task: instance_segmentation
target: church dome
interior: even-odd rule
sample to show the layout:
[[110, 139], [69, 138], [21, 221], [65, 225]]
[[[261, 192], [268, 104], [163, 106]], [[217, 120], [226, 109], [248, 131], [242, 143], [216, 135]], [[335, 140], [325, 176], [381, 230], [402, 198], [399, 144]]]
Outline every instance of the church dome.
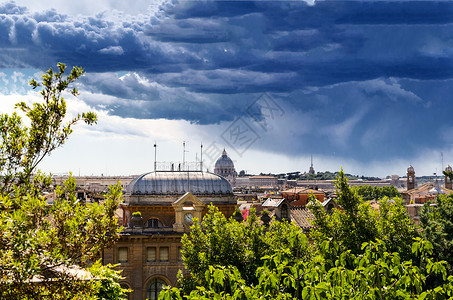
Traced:
[[231, 182], [234, 184], [234, 179], [236, 178], [237, 174], [235, 170], [233, 161], [229, 158], [225, 150], [226, 149], [224, 149], [221, 157], [217, 160], [215, 164], [214, 173], [226, 178]]
[[449, 164], [445, 169], [445, 171], [447, 171], [452, 172], [452, 168]]
[[407, 172], [410, 173], [414, 173], [415, 171], [413, 167], [412, 166], [411, 164], [407, 169]]
[[225, 150], [224, 150], [221, 157], [216, 161], [215, 165], [215, 169], [228, 168], [234, 169], [234, 165], [233, 161], [229, 158]]
[[134, 179], [128, 186], [125, 193], [132, 195], [160, 195], [183, 194], [190, 191], [192, 194], [207, 195], [232, 194], [232, 188], [229, 182], [221, 176], [209, 172], [193, 171], [173, 171], [169, 172], [163, 171], [156, 171], [143, 174]]

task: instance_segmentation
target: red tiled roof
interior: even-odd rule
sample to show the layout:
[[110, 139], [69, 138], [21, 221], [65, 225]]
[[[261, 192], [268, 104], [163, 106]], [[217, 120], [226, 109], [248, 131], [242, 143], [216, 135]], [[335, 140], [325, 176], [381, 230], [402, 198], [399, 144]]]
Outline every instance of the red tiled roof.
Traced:
[[308, 188], [296, 187], [298, 188], [292, 188], [282, 191], [281, 192], [281, 193], [294, 194], [312, 194], [310, 193], [317, 194], [326, 194], [322, 191], [316, 190]]

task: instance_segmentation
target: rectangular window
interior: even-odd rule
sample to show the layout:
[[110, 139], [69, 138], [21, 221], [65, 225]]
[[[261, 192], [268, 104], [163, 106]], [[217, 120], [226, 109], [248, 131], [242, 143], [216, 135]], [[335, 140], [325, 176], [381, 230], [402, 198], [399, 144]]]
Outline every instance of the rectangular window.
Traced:
[[147, 250], [147, 261], [150, 262], [155, 262], [156, 260], [156, 248], [154, 247], [148, 247]]
[[126, 247], [119, 247], [118, 250], [118, 262], [123, 263], [124, 263], [128, 262], [128, 248]]
[[159, 261], [164, 262], [168, 261], [169, 259], [169, 248], [167, 247], [160, 247], [159, 250]]

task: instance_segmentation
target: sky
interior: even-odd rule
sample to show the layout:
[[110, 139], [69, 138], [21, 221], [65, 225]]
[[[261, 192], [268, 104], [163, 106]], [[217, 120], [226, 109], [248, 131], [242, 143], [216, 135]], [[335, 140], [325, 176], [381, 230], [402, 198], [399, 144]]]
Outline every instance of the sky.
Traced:
[[211, 170], [224, 147], [235, 163], [236, 169], [254, 173], [308, 171], [312, 156], [315, 171], [337, 171], [342, 167], [349, 174], [370, 176], [404, 175], [408, 166], [413, 165], [417, 175], [430, 175], [453, 163], [453, 126], [451, 117], [453, 109], [453, 1], [217, 1], [211, 0], [189, 1], [128, 1], [110, 0], [96, 1], [18, 0], [0, 3], [0, 113], [10, 113], [17, 101], [39, 101], [39, 93], [30, 89], [26, 83], [60, 62], [83, 67], [87, 74], [76, 84], [81, 94], [76, 99], [66, 95], [70, 116], [85, 111], [96, 112], [99, 120], [96, 126], [78, 125], [67, 143], [44, 161], [42, 169], [57, 175], [71, 171], [76, 175], [132, 175], [153, 170], [155, 151], [159, 162], [200, 161], [202, 144], [204, 167]]

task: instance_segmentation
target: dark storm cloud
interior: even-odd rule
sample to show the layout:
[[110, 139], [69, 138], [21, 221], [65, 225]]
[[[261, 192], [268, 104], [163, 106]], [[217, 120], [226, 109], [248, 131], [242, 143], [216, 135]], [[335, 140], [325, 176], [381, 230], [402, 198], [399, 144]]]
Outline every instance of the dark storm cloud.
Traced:
[[[0, 6], [0, 66], [37, 68], [44, 69], [61, 61], [71, 65], [82, 65], [88, 73], [80, 88], [92, 94], [86, 100], [92, 105], [123, 117], [182, 119], [201, 124], [207, 124], [231, 121], [243, 115], [250, 102], [264, 92], [270, 93], [289, 112], [300, 115], [316, 125], [301, 122], [302, 130], [290, 130], [273, 137], [297, 141], [284, 151], [293, 152], [314, 150], [326, 153], [334, 149], [337, 154], [356, 156], [363, 159], [377, 155], [398, 156], [407, 145], [413, 149], [434, 144], [445, 146], [449, 139], [439, 132], [435, 121], [448, 116], [453, 107], [443, 97], [448, 97], [446, 84], [453, 76], [453, 3], [428, 1], [317, 1], [312, 5], [299, 1], [174, 1], [161, 4], [161, 10], [154, 15], [129, 16], [118, 12], [107, 12], [92, 16], [67, 16], [54, 10], [32, 13], [10, 1]], [[261, 147], [272, 149], [280, 144], [264, 145], [268, 140], [263, 138]], [[408, 126], [418, 128], [404, 135], [402, 129]], [[358, 155], [353, 148], [363, 149]], [[435, 86], [435, 91], [425, 91]]]
[[4, 63], [14, 59], [31, 67], [44, 68], [58, 60], [63, 60], [69, 64], [83, 65], [87, 71], [139, 71], [151, 78], [156, 74], [170, 73], [162, 83], [200, 91], [200, 85], [204, 85], [203, 91], [218, 92], [218, 86], [206, 84], [206, 80], [200, 75], [201, 82], [186, 83], [184, 71], [206, 70], [215, 75], [218, 69], [226, 69], [226, 81], [233, 79], [230, 92], [223, 89], [226, 93], [242, 92], [250, 87], [254, 91], [280, 91], [282, 85], [278, 75], [275, 82], [255, 80], [252, 87], [247, 79], [242, 87], [231, 74], [237, 72], [285, 73], [290, 72], [300, 75], [282, 89], [296, 89], [302, 86], [320, 86], [360, 79], [370, 79], [378, 77], [447, 78], [451, 76], [451, 54], [435, 58], [422, 50], [436, 36], [442, 41], [451, 40], [452, 3], [415, 2], [319, 2], [311, 6], [304, 2], [264, 1], [195, 1], [164, 5], [167, 10], [148, 18], [112, 18], [107, 14], [74, 19], [53, 10], [32, 14], [11, 2], [3, 5], [0, 9], [3, 13], [0, 20], [0, 38], [4, 49], [22, 47], [30, 50], [23, 53], [2, 53]]

